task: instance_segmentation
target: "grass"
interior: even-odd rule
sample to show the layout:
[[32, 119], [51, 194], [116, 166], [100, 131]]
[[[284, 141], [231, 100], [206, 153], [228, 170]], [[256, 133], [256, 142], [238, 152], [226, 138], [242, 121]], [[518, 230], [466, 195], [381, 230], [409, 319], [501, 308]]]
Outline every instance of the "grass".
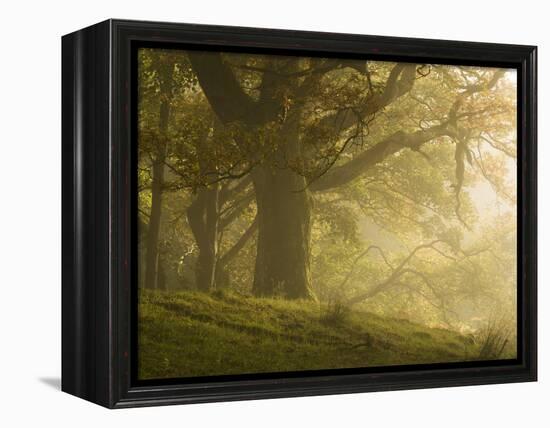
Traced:
[[480, 350], [471, 339], [449, 330], [429, 328], [403, 320], [384, 318], [370, 313], [350, 312], [336, 320], [326, 316], [316, 302], [288, 301], [277, 299], [260, 299], [227, 292], [202, 293], [193, 291], [165, 292], [143, 290], [140, 295], [139, 314], [139, 379], [184, 377], [310, 370], [462, 361], [475, 359]]

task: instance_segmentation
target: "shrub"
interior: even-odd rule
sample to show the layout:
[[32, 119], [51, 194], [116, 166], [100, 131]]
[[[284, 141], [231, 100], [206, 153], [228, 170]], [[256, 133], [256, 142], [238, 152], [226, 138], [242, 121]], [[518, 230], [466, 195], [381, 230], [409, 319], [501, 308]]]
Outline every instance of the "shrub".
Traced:
[[344, 303], [341, 299], [333, 299], [335, 300], [330, 300], [324, 308], [322, 308], [320, 320], [326, 324], [331, 325], [337, 325], [341, 324], [345, 322], [350, 312], [350, 307]]
[[498, 317], [492, 316], [487, 322], [486, 326], [482, 328], [477, 336], [477, 340], [476, 341], [479, 347], [479, 352], [478, 356], [480, 360], [498, 359], [503, 357], [506, 350], [510, 347], [511, 343], [510, 342], [513, 336], [513, 329], [508, 321], [503, 317], [496, 318]]

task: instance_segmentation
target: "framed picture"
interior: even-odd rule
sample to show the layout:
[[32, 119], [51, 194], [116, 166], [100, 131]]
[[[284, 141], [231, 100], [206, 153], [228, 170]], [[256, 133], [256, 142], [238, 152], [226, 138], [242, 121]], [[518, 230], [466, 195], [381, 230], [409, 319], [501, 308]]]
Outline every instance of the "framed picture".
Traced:
[[62, 390], [110, 408], [529, 381], [536, 381], [536, 47], [525, 46], [227, 27], [110, 20], [62, 37], [63, 165], [63, 308]]

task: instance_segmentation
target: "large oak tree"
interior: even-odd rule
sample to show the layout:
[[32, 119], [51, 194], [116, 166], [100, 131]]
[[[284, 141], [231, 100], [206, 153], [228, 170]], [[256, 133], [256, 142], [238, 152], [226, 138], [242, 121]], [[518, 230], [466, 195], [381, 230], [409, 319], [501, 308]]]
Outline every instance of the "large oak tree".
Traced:
[[[256, 203], [258, 235], [253, 290], [258, 295], [281, 294], [289, 298], [312, 298], [310, 264], [313, 194], [335, 191], [367, 175], [377, 166], [403, 153], [428, 158], [422, 148], [430, 143], [453, 145], [454, 178], [450, 195], [454, 202], [454, 215], [467, 226], [462, 214], [460, 193], [464, 180], [465, 164], [474, 162], [474, 145], [482, 138], [491, 142], [493, 148], [505, 152], [511, 148], [492, 137], [503, 125], [498, 115], [508, 115], [512, 106], [509, 98], [500, 98], [494, 89], [503, 78], [504, 70], [485, 70], [401, 63], [397, 64], [349, 60], [225, 54], [209, 52], [189, 52], [188, 57], [202, 91], [216, 117], [225, 130], [226, 140], [231, 140], [239, 153], [222, 167], [214, 162], [205, 176], [209, 186], [219, 181], [251, 178]], [[420, 84], [425, 86], [419, 95], [413, 91]], [[389, 114], [395, 116], [395, 123], [383, 117]], [[482, 171], [481, 154], [476, 162]]]

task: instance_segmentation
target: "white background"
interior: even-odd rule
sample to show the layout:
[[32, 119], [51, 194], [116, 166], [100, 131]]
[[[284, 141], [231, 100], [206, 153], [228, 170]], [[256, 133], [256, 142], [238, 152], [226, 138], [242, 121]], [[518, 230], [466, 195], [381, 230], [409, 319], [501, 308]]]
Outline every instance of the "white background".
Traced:
[[[6, 427], [28, 426], [133, 427], [175, 426], [314, 427], [382, 426], [387, 427], [459, 427], [463, 428], [523, 426], [536, 427], [550, 426], [549, 342], [546, 331], [550, 306], [546, 285], [550, 271], [545, 259], [550, 255], [548, 221], [544, 221], [550, 214], [549, 197], [544, 197], [550, 181], [548, 136], [550, 66], [548, 57], [550, 16], [544, 9], [545, 1], [482, 1], [458, 0], [451, 2], [427, 0], [323, 1], [272, 0], [266, 1], [164, 0], [37, 2], [4, 0], [0, 6], [0, 107], [0, 202], [0, 425]], [[539, 45], [539, 166], [539, 198], [540, 381], [536, 383], [347, 395], [109, 411], [60, 392], [60, 217], [61, 213], [60, 178], [60, 36], [110, 17], [136, 19], [247, 26], [526, 44]]]

